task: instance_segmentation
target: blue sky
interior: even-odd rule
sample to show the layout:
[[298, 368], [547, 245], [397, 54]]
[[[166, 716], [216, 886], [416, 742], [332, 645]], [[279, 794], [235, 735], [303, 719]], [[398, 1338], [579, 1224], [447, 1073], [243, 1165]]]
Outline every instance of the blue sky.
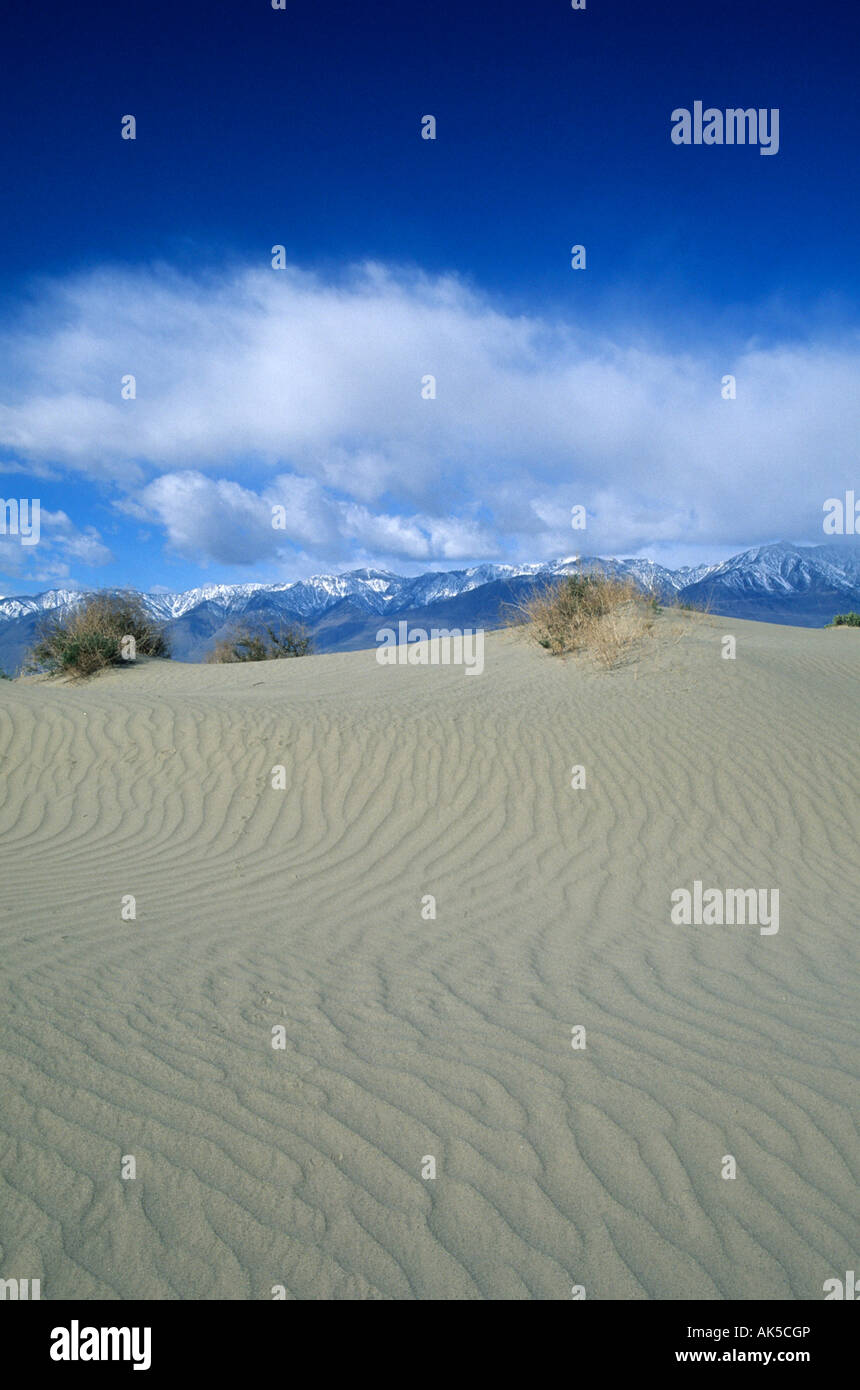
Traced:
[[[858, 192], [857, 13], [843, 6], [761, 1], [712, 7], [550, 0], [539, 3], [334, 4], [196, 3], [73, 6], [50, 2], [5, 19], [0, 151], [0, 496], [40, 498], [43, 520], [37, 547], [0, 536], [0, 593], [24, 593], [64, 584], [187, 587], [198, 582], [285, 579], [372, 563], [403, 572], [584, 553], [648, 554], [667, 563], [697, 562], [775, 539], [820, 542], [823, 501], [858, 483]], [[677, 146], [669, 139], [673, 109], [710, 106], [780, 109], [780, 151], [769, 158], [750, 146]], [[570, 532], [570, 508], [587, 507], [588, 533]], [[120, 139], [121, 116], [136, 115], [137, 140]], [[420, 139], [421, 116], [436, 116], [437, 140]], [[586, 246], [587, 269], [571, 270], [571, 245]], [[137, 399], [120, 400], [120, 378], [136, 376]], [[272, 245], [285, 245], [288, 269], [272, 270]], [[737, 376], [736, 400], [721, 397], [724, 374]], [[421, 399], [424, 375], [436, 376], [436, 399]], [[285, 507], [286, 529], [271, 530], [273, 505]]]

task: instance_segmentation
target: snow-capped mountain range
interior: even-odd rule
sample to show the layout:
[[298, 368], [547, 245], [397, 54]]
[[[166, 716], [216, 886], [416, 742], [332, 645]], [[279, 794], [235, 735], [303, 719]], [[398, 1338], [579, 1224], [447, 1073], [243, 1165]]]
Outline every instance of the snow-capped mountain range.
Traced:
[[[488, 563], [462, 571], [439, 571], [408, 578], [384, 571], [361, 569], [335, 576], [323, 575], [285, 583], [211, 584], [176, 593], [145, 593], [141, 596], [152, 616], [164, 621], [175, 620], [204, 603], [214, 603], [233, 613], [242, 613], [255, 596], [266, 593], [272, 602], [312, 620], [344, 598], [377, 615], [455, 597], [488, 583], [546, 575], [562, 575], [582, 567], [609, 564], [616, 570], [633, 575], [645, 588], [662, 587], [677, 591], [717, 567], [708, 566], [672, 571], [645, 559], [603, 561], [595, 558], [570, 557], [553, 562], [515, 566]], [[32, 596], [0, 598], [0, 618], [12, 619], [74, 605], [82, 600], [82, 591], [55, 589]]]
[[[311, 630], [317, 650], [345, 650], [373, 646], [380, 619], [390, 615], [420, 625], [495, 626], [504, 620], [499, 610], [535, 585], [565, 574], [597, 567], [630, 577], [658, 598], [707, 603], [713, 613], [807, 626], [822, 626], [837, 612], [860, 608], [860, 542], [832, 542], [804, 547], [783, 543], [750, 549], [721, 563], [671, 570], [647, 559], [600, 559], [596, 557], [567, 557], [554, 562], [520, 565], [484, 564], [460, 571], [429, 572], [411, 578], [369, 568], [284, 583], [209, 584], [179, 593], [146, 593], [141, 596], [151, 616], [166, 624], [177, 659], [199, 660], [237, 620], [302, 622]], [[16, 670], [42, 619], [81, 603], [82, 592], [56, 588], [34, 596], [0, 598], [0, 667]]]

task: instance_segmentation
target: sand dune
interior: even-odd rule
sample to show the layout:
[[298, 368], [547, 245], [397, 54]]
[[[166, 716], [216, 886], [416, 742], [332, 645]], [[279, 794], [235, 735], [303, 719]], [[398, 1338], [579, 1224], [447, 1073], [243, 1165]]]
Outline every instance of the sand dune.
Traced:
[[[609, 675], [548, 657], [509, 632], [487, 635], [485, 670], [379, 667], [372, 651], [224, 668], [152, 662], [75, 686], [34, 680], [0, 684], [0, 942], [0, 1277], [41, 1278], [44, 1298], [267, 1299], [279, 1283], [291, 1298], [568, 1299], [575, 1283], [596, 1299], [821, 1299], [823, 1281], [856, 1266], [856, 965], [860, 642], [856, 634], [691, 618], [680, 642], [661, 632], [638, 662]], [[767, 937], [754, 926], [673, 926], [670, 892], [693, 884], [780, 889], [780, 931]], [[720, 659], [722, 632], [737, 634], [737, 660]], [[570, 788], [572, 765], [585, 765], [587, 788]], [[121, 1179], [122, 1155], [135, 1155], [137, 1178]], [[120, 918], [125, 894], [136, 897], [137, 920]], [[586, 1026], [586, 1049], [571, 1048], [572, 1026]], [[737, 1178], [721, 1178], [723, 1155], [737, 1158]], [[423, 1156], [436, 1157], [436, 1179], [421, 1178]], [[286, 790], [270, 786], [275, 764], [286, 768]], [[272, 1049], [273, 1025], [286, 1029], [285, 1049]], [[426, 894], [437, 900], [435, 921], [420, 912]]]

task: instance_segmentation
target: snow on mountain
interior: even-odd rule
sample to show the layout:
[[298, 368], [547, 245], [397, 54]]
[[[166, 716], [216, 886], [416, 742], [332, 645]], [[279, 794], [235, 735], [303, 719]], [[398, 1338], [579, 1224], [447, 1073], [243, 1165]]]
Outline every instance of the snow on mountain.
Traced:
[[694, 567], [683, 567], [677, 570], [670, 570], [650, 560], [634, 558], [617, 562], [623, 569], [637, 579], [643, 587], [650, 590], [679, 592], [690, 584], [697, 582], [718, 568], [718, 566], [705, 564]]
[[801, 594], [823, 585], [838, 590], [856, 588], [860, 577], [860, 548], [837, 544], [809, 547], [782, 544], [756, 548], [733, 557], [712, 569], [709, 577], [723, 588], [742, 594], [753, 590], [773, 594]]
[[34, 596], [11, 597], [0, 599], [0, 618], [11, 620], [72, 605], [80, 601], [83, 595], [77, 590], [50, 590]]
[[[317, 628], [320, 623], [331, 628], [327, 640], [340, 642], [334, 628], [350, 624], [354, 640], [364, 639], [367, 625], [379, 615], [422, 611], [460, 599], [460, 614], [492, 611], [492, 594], [476, 594], [474, 606], [464, 605], [464, 597], [489, 585], [508, 584], [519, 590], [529, 578], [552, 577], [601, 567], [612, 573], [632, 576], [641, 587], [667, 600], [676, 595], [694, 600], [706, 599], [713, 611], [771, 620], [819, 625], [841, 607], [860, 607], [860, 543], [832, 543], [804, 547], [784, 543], [753, 548], [720, 563], [671, 570], [645, 558], [602, 559], [588, 556], [567, 556], [554, 561], [514, 565], [483, 563], [465, 570], [435, 571], [408, 577], [369, 568], [281, 583], [208, 584], [178, 593], [150, 593], [141, 595], [150, 614], [173, 630], [184, 625], [187, 650], [197, 650], [216, 632], [244, 616], [283, 614]], [[0, 624], [11, 648], [24, 641], [24, 629], [32, 630], [40, 614], [78, 605], [86, 595], [77, 590], [55, 589], [33, 596], [12, 596], [0, 599]], [[332, 613], [341, 604], [343, 613]]]

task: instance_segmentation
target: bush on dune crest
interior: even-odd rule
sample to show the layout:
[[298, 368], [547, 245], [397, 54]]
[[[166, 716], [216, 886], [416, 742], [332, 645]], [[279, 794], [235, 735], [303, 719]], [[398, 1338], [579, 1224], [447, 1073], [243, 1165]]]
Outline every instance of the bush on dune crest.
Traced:
[[80, 677], [88, 676], [108, 667], [129, 664], [129, 658], [123, 655], [123, 639], [133, 637], [135, 654], [159, 657], [169, 657], [168, 643], [162, 628], [150, 620], [139, 595], [133, 592], [94, 594], [70, 614], [48, 620], [40, 630], [36, 642], [28, 654], [25, 670], [31, 673], [68, 674]]
[[311, 654], [313, 650], [312, 640], [306, 630], [300, 626], [277, 629], [265, 625], [261, 631], [246, 627], [239, 627], [231, 634], [219, 640], [211, 652], [205, 657], [208, 663], [218, 664], [291, 658]]
[[828, 627], [837, 627], [841, 626], [854, 627], [860, 627], [860, 614], [853, 612], [845, 614], [836, 615], [829, 624], [825, 625]]
[[529, 635], [555, 656], [571, 652], [589, 653], [605, 670], [616, 666], [653, 624], [654, 616], [661, 611], [655, 599], [643, 593], [632, 580], [613, 577], [599, 573], [569, 575], [550, 587], [534, 592], [517, 606], [514, 623], [526, 626]]

